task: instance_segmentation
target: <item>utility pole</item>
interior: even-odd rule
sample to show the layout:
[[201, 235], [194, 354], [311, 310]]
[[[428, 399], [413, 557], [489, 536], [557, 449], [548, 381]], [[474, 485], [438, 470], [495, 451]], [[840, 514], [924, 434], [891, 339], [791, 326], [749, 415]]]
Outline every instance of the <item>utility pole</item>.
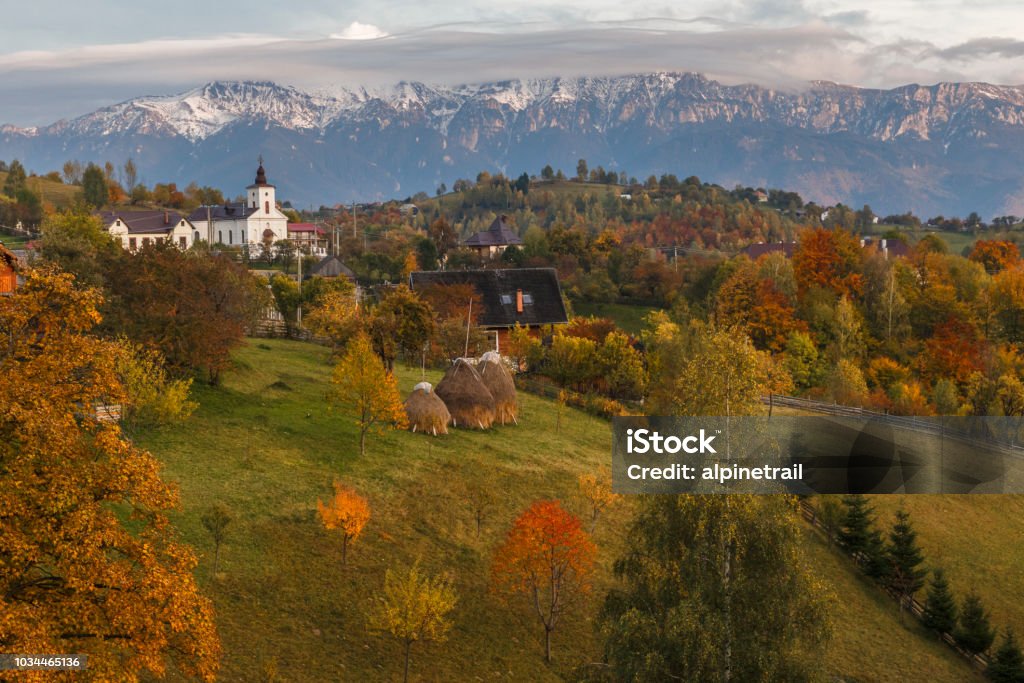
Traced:
[[299, 299], [297, 309], [297, 323], [300, 327], [302, 323], [301, 293], [302, 291], [302, 262], [303, 260], [301, 248], [297, 245], [296, 247], [298, 260], [298, 287]]

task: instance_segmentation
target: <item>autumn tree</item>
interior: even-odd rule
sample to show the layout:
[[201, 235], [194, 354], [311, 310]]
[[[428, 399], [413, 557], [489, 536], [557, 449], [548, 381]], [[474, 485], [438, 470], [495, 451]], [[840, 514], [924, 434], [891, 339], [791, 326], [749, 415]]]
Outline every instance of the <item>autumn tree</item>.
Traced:
[[335, 351], [348, 342], [359, 329], [359, 308], [354, 289], [350, 291], [332, 290], [325, 292], [314, 301], [304, 317], [304, 324], [314, 335], [329, 339]]
[[578, 488], [579, 494], [585, 505], [591, 521], [591, 533], [593, 533], [599, 516], [605, 510], [622, 501], [622, 496], [612, 491], [611, 473], [609, 467], [602, 467], [598, 471], [581, 474], [578, 479]]
[[803, 294], [815, 287], [831, 291], [839, 295], [853, 296], [861, 292], [863, 284], [860, 265], [863, 258], [860, 247], [855, 237], [844, 230], [809, 229], [801, 234], [798, 246], [793, 256], [793, 268], [799, 291]]
[[1018, 246], [1012, 242], [1001, 240], [977, 240], [969, 256], [970, 260], [981, 263], [989, 274], [995, 274], [1019, 263], [1021, 258]]
[[434, 334], [434, 313], [430, 306], [415, 292], [405, 285], [399, 285], [384, 296], [381, 301], [372, 311], [371, 331], [376, 341], [384, 342], [380, 338], [386, 335], [395, 342], [407, 361], [419, 358], [428, 342]]
[[516, 519], [506, 538], [496, 551], [492, 567], [492, 589], [505, 599], [517, 597], [526, 598], [544, 627], [545, 661], [551, 662], [551, 635], [567, 611], [590, 591], [590, 578], [593, 571], [596, 548], [577, 517], [565, 511], [557, 501], [536, 501]]
[[98, 420], [93, 406], [123, 401], [126, 393], [116, 374], [117, 343], [91, 336], [99, 319], [100, 298], [95, 289], [76, 288], [72, 276], [49, 270], [26, 270], [24, 285], [10, 297], [0, 297], [0, 377], [0, 517], [0, 650], [7, 652], [89, 652], [89, 675], [97, 680], [128, 681], [150, 676], [161, 677], [170, 667], [212, 682], [220, 653], [210, 602], [199, 594], [193, 575], [196, 559], [191, 549], [177, 540], [167, 513], [180, 504], [176, 488], [159, 480], [159, 465], [151, 454], [124, 438], [117, 424]]
[[830, 633], [826, 588], [816, 579], [802, 548], [804, 538], [792, 496], [730, 495], [684, 496], [650, 496], [642, 501], [642, 510], [629, 531], [625, 554], [614, 565], [621, 584], [607, 595], [599, 623], [612, 681], [808, 681], [820, 668], [820, 658]]
[[143, 426], [160, 426], [182, 422], [188, 418], [199, 405], [189, 398], [192, 379], [174, 379], [168, 376], [163, 359], [157, 351], [126, 339], [121, 339], [118, 345], [117, 368], [118, 377], [125, 391], [125, 400], [122, 405], [121, 418], [123, 427], [134, 429]]
[[136, 254], [121, 251], [113, 257], [106, 271], [110, 294], [104, 326], [112, 334], [122, 334], [135, 341], [158, 349], [172, 372], [180, 375], [197, 371], [204, 372], [210, 385], [219, 383], [221, 372], [228, 367], [232, 350], [242, 343], [246, 332], [268, 304], [266, 289], [246, 268], [226, 255], [194, 250], [183, 252], [173, 246], [162, 242]]
[[424, 573], [417, 563], [410, 567], [396, 571], [389, 568], [386, 572], [382, 593], [376, 598], [368, 618], [368, 627], [371, 632], [391, 636], [403, 645], [404, 665], [403, 681], [408, 681], [409, 677], [411, 646], [418, 642], [444, 642], [452, 625], [449, 615], [458, 599], [449, 579], [445, 577], [433, 577]]
[[332, 380], [333, 387], [329, 397], [331, 403], [347, 414], [355, 418], [359, 434], [359, 454], [364, 455], [366, 435], [373, 430], [381, 433], [387, 428], [404, 429], [407, 425], [407, 418], [394, 375], [386, 371], [365, 333], [360, 332], [350, 341], [342, 358], [335, 368]]
[[333, 484], [334, 494], [326, 503], [318, 499], [317, 508], [318, 517], [325, 528], [329, 530], [338, 530], [342, 537], [342, 564], [346, 564], [348, 545], [358, 539], [370, 517], [370, 509], [367, 500], [352, 489], [335, 480]]

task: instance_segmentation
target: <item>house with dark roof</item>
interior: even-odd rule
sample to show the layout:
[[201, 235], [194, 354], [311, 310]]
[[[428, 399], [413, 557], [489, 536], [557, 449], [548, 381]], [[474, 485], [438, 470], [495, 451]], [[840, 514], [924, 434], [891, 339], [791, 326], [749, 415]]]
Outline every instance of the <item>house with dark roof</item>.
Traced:
[[556, 271], [552, 268], [516, 268], [510, 269], [470, 270], [462, 271], [417, 271], [410, 274], [410, 287], [415, 291], [434, 285], [472, 285], [480, 296], [484, 310], [480, 318], [480, 325], [486, 330], [496, 332], [498, 351], [507, 343], [508, 331], [517, 324], [537, 332], [542, 326], [566, 324], [568, 320]]
[[182, 249], [188, 249], [193, 242], [194, 225], [182, 214], [172, 210], [135, 210], [130, 211], [105, 211], [98, 214], [108, 233], [119, 240], [124, 248], [133, 251], [151, 243], [162, 241], [170, 242]]
[[356, 277], [355, 273], [348, 267], [336, 256], [327, 256], [320, 261], [311, 269], [310, 276], [317, 276], [329, 278], [343, 277], [348, 279], [354, 281]]
[[493, 257], [501, 254], [509, 245], [521, 245], [522, 241], [516, 233], [507, 224], [508, 216], [500, 215], [495, 219], [487, 230], [478, 232], [468, 238], [463, 242], [463, 246], [474, 250], [481, 256]]
[[908, 244], [900, 239], [864, 237], [860, 241], [861, 247], [867, 250], [874, 250], [881, 254], [887, 259], [891, 257], [896, 258], [904, 258], [910, 255], [910, 248]]

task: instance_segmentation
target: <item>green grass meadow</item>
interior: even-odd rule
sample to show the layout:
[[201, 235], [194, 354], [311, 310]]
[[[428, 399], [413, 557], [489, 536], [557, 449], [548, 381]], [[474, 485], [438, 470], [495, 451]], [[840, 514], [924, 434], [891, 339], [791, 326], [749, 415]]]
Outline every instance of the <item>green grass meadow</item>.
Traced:
[[[180, 485], [182, 508], [172, 518], [182, 537], [196, 548], [200, 561], [196, 574], [201, 588], [214, 601], [223, 648], [222, 681], [401, 681], [401, 647], [366, 632], [366, 608], [382, 585], [385, 569], [418, 561], [431, 572], [451, 575], [459, 597], [448, 642], [413, 646], [411, 681], [569, 681], [601, 652], [593, 623], [603, 595], [613, 581], [611, 566], [622, 550], [634, 500], [629, 500], [599, 520], [594, 538], [600, 550], [594, 590], [588, 602], [561, 624], [553, 636], [553, 664], [543, 663], [543, 629], [522, 602], [508, 607], [488, 592], [490, 558], [515, 516], [535, 499], [556, 498], [579, 515], [584, 509], [575, 496], [578, 475], [610, 462], [610, 424], [569, 408], [560, 413], [551, 401], [522, 393], [520, 424], [481, 432], [457, 431], [443, 438], [397, 431], [369, 439], [366, 456], [358, 456], [356, 430], [350, 419], [329, 410], [325, 401], [331, 368], [328, 350], [317, 345], [277, 340], [253, 340], [235, 353], [235, 365], [219, 388], [195, 387], [200, 408], [185, 425], [145, 434], [139, 440], [164, 464], [164, 477]], [[846, 558], [831, 550], [808, 528], [807, 548], [821, 580], [836, 597], [834, 637], [822, 666], [834, 679], [852, 682], [925, 680], [938, 683], [981, 680], [966, 664], [912, 623], [901, 623], [896, 605], [859, 576]], [[373, 514], [361, 538], [349, 547], [348, 565], [341, 565], [341, 538], [323, 529], [315, 517], [316, 498], [329, 496], [334, 478], [356, 488], [368, 499]], [[237, 514], [222, 548], [219, 572], [212, 576], [213, 545], [199, 518], [216, 500], [228, 504]], [[496, 500], [478, 537], [468, 496], [480, 486], [493, 490]], [[420, 370], [396, 369], [404, 396], [421, 377]], [[429, 381], [436, 382], [440, 373], [427, 372]]]

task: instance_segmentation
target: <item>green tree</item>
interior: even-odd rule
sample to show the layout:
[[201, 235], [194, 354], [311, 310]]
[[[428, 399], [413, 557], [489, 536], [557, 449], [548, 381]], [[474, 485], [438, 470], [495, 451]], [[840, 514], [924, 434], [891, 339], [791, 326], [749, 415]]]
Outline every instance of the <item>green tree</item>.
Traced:
[[585, 159], [579, 159], [576, 169], [577, 173], [577, 179], [581, 182], [586, 181], [588, 174], [588, 167], [587, 163]]
[[1024, 655], [1011, 627], [1006, 629], [1002, 642], [994, 654], [986, 671], [986, 676], [995, 683], [1024, 683]]
[[16, 198], [18, 192], [27, 188], [27, 178], [25, 169], [21, 162], [16, 159], [11, 162], [8, 169], [6, 178], [3, 187], [3, 194], [11, 198]]
[[814, 680], [830, 630], [827, 615], [827, 595], [803, 554], [794, 498], [787, 496], [653, 496], [645, 499], [628, 536], [628, 551], [614, 566], [625, 587], [609, 592], [599, 622], [612, 679], [619, 681], [774, 681], [787, 683]]
[[839, 542], [849, 553], [853, 554], [865, 552], [869, 546], [873, 525], [873, 511], [867, 498], [859, 494], [851, 494], [843, 497], [842, 502], [846, 509], [844, 517], [838, 535]]
[[817, 513], [826, 534], [828, 547], [831, 547], [843, 523], [845, 515], [845, 510], [840, 497], [833, 495], [824, 495], [819, 497], [819, 503], [817, 507]]
[[979, 654], [987, 651], [994, 641], [995, 635], [990, 623], [990, 619], [982, 604], [980, 597], [972, 592], [965, 599], [960, 611], [959, 623], [954, 634], [957, 643], [969, 652]]
[[417, 362], [424, 348], [435, 333], [434, 312], [430, 305], [407, 286], [403, 284], [390, 290], [373, 310], [372, 317], [388, 321], [387, 332], [381, 329], [380, 334], [390, 334], [408, 363]]
[[120, 246], [106, 231], [99, 218], [93, 215], [85, 205], [79, 204], [74, 207], [47, 217], [42, 223], [39, 252], [43, 260], [54, 264], [66, 272], [72, 273], [80, 284], [100, 287], [105, 284], [110, 259], [120, 254]]
[[368, 619], [368, 627], [372, 632], [393, 637], [402, 644], [404, 653], [404, 668], [403, 681], [408, 681], [409, 675], [411, 647], [416, 642], [444, 642], [452, 624], [449, 614], [457, 602], [457, 597], [449, 579], [442, 577], [432, 577], [422, 572], [417, 563], [406, 569], [395, 571], [390, 568], [386, 570], [383, 590], [374, 603]]
[[925, 626], [938, 632], [952, 634], [956, 628], [958, 610], [948, 582], [942, 569], [935, 569], [928, 590], [922, 619]]
[[212, 575], [216, 576], [219, 563], [219, 557], [222, 544], [226, 537], [228, 528], [235, 516], [226, 504], [219, 502], [213, 505], [202, 515], [201, 520], [202, 525], [211, 536], [215, 546], [215, 551]]
[[86, 168], [83, 174], [82, 181], [84, 199], [86, 203], [95, 208], [99, 208], [105, 206], [109, 201], [109, 190], [106, 176], [101, 168], [91, 162]]
[[896, 514], [896, 520], [891, 531], [888, 553], [890, 567], [889, 584], [899, 594], [901, 611], [912, 597], [924, 584], [926, 573], [920, 566], [923, 561], [923, 556], [916, 540], [916, 534], [910, 522], [909, 515], [905, 510], [899, 510]]

